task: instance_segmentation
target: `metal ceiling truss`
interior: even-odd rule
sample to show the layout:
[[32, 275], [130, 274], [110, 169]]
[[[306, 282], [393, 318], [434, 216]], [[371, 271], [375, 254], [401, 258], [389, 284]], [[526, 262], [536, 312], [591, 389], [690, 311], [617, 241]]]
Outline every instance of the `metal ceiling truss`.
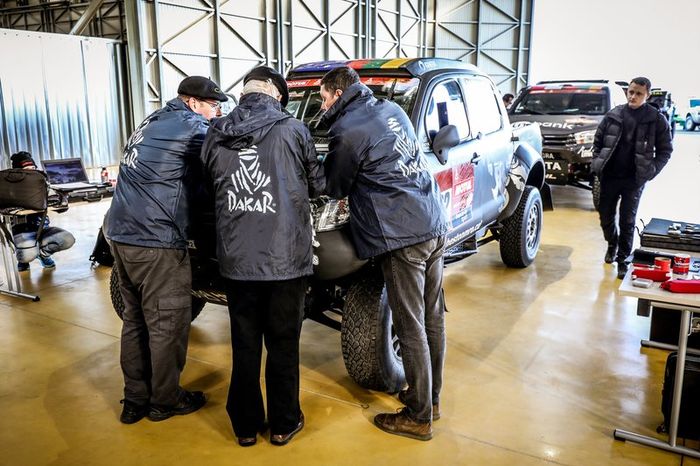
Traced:
[[137, 19], [126, 19], [131, 27], [128, 40], [132, 50], [131, 59], [139, 58], [143, 71], [143, 81], [131, 86], [135, 96], [142, 87], [146, 113], [154, 110], [174, 96], [177, 84], [185, 76], [195, 74], [209, 76], [220, 84], [223, 90], [236, 96], [248, 71], [258, 65], [265, 64], [285, 73], [292, 67], [304, 62], [335, 59], [411, 57], [416, 56], [444, 56], [476, 64], [492, 75], [502, 91], [514, 91], [527, 82], [532, 9], [533, 0], [262, 0], [245, 2], [241, 0], [135, 0], [128, 9]]
[[124, 0], [75, 0], [53, 1], [49, 2], [41, 0], [0, 0], [0, 28], [25, 30], [29, 31], [70, 34], [76, 26], [80, 27], [79, 35], [108, 38], [118, 40], [125, 40], [125, 12]]

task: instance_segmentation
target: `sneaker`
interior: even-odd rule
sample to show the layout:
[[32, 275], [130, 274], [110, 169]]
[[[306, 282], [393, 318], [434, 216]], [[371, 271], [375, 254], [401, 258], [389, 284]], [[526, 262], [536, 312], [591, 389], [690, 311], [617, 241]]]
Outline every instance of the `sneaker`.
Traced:
[[625, 277], [629, 267], [627, 263], [625, 262], [619, 262], [618, 265], [617, 274], [617, 278], [620, 279], [624, 279], [624, 276]]
[[137, 422], [142, 419], [148, 414], [149, 410], [149, 405], [140, 405], [125, 399], [120, 401], [124, 406], [122, 412], [120, 416], [120, 422], [127, 424], [132, 424]]
[[18, 271], [21, 272], [28, 271], [30, 268], [30, 264], [28, 263], [18, 262], [17, 267]]
[[[432, 407], [432, 420], [435, 421], [439, 420], [441, 416], [440, 408], [439, 407], [439, 403], [437, 404], [433, 404]], [[399, 401], [406, 405], [406, 399], [408, 391], [406, 390], [401, 390], [398, 395], [398, 397]]]
[[610, 264], [612, 264], [614, 260], [617, 251], [617, 247], [614, 245], [609, 245], [606, 252], [604, 259], [605, 263]]
[[45, 256], [39, 255], [38, 257], [41, 264], [43, 268], [47, 269], [51, 269], [55, 268], [56, 265], [54, 260], [49, 256]]
[[198, 410], [206, 404], [206, 399], [202, 391], [197, 391], [191, 392], [189, 391], [183, 391], [177, 404], [173, 406], [165, 406], [151, 405], [148, 415], [149, 420], [157, 422], [165, 420], [175, 415], [184, 415], [189, 414]]
[[396, 413], [381, 413], [375, 416], [374, 420], [374, 424], [379, 428], [385, 432], [406, 437], [424, 441], [430, 440], [433, 434], [431, 422], [421, 423], [415, 421], [409, 417], [407, 408], [403, 408]]

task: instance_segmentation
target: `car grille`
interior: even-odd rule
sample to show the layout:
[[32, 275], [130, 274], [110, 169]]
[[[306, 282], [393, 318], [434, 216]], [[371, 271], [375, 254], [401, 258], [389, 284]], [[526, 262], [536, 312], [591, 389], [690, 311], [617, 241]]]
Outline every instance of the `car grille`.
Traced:
[[573, 135], [567, 134], [561, 135], [543, 135], [543, 144], [547, 146], [563, 146], [576, 144]]

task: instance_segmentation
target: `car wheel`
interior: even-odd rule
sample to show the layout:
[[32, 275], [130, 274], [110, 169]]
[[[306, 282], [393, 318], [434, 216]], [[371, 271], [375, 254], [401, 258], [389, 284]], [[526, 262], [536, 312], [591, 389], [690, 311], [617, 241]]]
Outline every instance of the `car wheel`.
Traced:
[[541, 196], [538, 189], [533, 186], [526, 186], [516, 210], [511, 217], [503, 221], [503, 225], [500, 231], [500, 254], [505, 265], [518, 268], [526, 267], [533, 262], [537, 254], [541, 237], [543, 207]]
[[[120, 291], [120, 280], [115, 267], [111, 270], [110, 283], [110, 296], [113, 307], [118, 317], [121, 319], [123, 318], [124, 306], [123, 300]], [[206, 303], [205, 300], [192, 296], [192, 322], [199, 315]]]
[[394, 393], [399, 391], [405, 386], [405, 376], [398, 339], [393, 331], [392, 318], [383, 280], [379, 274], [368, 274], [355, 281], [350, 287], [346, 295], [341, 326], [341, 341], [343, 357], [347, 372], [353, 380], [363, 388]]
[[695, 128], [695, 124], [691, 116], [687, 116], [685, 122], [685, 130], [688, 131], [693, 131]]
[[591, 183], [592, 193], [593, 204], [596, 211], [598, 211], [600, 202], [600, 194], [601, 190], [600, 179], [595, 175]]

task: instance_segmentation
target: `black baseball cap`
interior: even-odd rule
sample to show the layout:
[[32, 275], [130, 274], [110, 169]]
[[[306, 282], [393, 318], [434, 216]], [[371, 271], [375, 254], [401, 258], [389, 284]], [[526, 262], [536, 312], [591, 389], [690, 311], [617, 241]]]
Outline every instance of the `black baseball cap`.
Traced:
[[251, 80], [256, 80], [265, 81], [269, 79], [278, 89], [281, 95], [281, 100], [280, 102], [282, 107], [286, 107], [289, 99], [289, 93], [287, 83], [284, 77], [279, 72], [272, 68], [267, 66], [259, 66], [250, 71], [244, 78], [244, 84]]
[[179, 95], [191, 96], [203, 99], [213, 99], [223, 102], [227, 102], [228, 98], [221, 90], [217, 84], [211, 80], [202, 76], [191, 76], [186, 78], [179, 84], [178, 91]]

